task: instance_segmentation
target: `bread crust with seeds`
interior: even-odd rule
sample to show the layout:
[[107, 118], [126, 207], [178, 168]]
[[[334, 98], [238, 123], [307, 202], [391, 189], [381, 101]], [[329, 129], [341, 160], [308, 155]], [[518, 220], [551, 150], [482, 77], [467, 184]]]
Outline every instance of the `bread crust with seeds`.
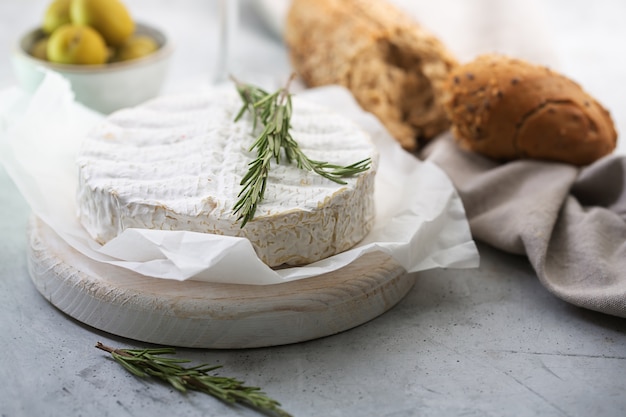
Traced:
[[348, 88], [362, 107], [376, 115], [390, 132], [406, 150], [416, 150], [420, 142], [429, 140], [450, 127], [443, 106], [444, 91], [443, 85], [450, 70], [457, 65], [456, 59], [438, 39], [406, 14], [383, 0], [293, 0], [286, 20], [285, 39], [293, 66], [308, 86], [338, 84]]
[[521, 158], [531, 158], [558, 161], [581, 166], [589, 164], [613, 151], [616, 145], [617, 133], [609, 112], [574, 81], [546, 67], [532, 64], [523, 60], [495, 54], [485, 54], [451, 72], [446, 83], [447, 97], [445, 106], [452, 124], [453, 133], [462, 146], [497, 160], [511, 160]]

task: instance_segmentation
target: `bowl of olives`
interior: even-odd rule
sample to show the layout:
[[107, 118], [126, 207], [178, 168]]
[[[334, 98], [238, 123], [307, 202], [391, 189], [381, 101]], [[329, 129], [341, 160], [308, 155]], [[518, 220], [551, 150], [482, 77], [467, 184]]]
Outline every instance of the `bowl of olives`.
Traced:
[[165, 81], [172, 48], [165, 33], [153, 26], [134, 21], [123, 3], [118, 0], [54, 0], [48, 5], [41, 25], [27, 32], [19, 40], [13, 53], [13, 65], [17, 79], [24, 90], [31, 92], [36, 90], [48, 70], [58, 73], [68, 80], [77, 101], [99, 112], [107, 114], [119, 109], [136, 105], [158, 95]]

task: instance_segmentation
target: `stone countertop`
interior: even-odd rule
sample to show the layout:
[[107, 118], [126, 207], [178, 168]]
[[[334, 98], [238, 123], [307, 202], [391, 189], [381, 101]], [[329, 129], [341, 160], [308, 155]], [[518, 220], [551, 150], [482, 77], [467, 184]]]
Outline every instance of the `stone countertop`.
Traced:
[[[626, 320], [574, 307], [556, 298], [542, 287], [526, 259], [479, 244], [481, 267], [468, 270], [433, 270], [419, 274], [414, 288], [395, 308], [370, 322], [340, 334], [300, 344], [249, 350], [178, 349], [179, 355], [197, 362], [223, 365], [222, 373], [261, 387], [295, 416], [617, 416], [626, 414]], [[0, 336], [4, 352], [0, 357], [0, 377], [6, 381], [0, 393], [0, 416], [254, 416], [259, 414], [245, 408], [228, 406], [200, 393], [181, 395], [166, 385], [133, 377], [93, 346], [98, 341], [118, 347], [140, 347], [145, 345], [92, 329], [61, 313], [39, 295], [30, 280], [26, 266], [27, 226], [29, 208], [4, 170], [0, 168]], [[543, 33], [560, 69], [578, 81], [611, 110], [620, 131], [626, 130], [626, 92], [621, 80], [626, 67], [626, 56], [620, 52], [626, 39], [626, 4], [620, 0], [594, 2], [545, 0], [538, 9]], [[182, 0], [174, 5], [166, 1], [126, 0], [132, 11], [150, 21], [164, 21], [178, 48], [171, 70], [169, 89], [185, 88], [211, 72], [216, 4], [198, 0]], [[248, 69], [278, 77], [289, 73], [288, 59], [281, 41], [263, 25], [251, 1], [242, 1], [240, 39], [235, 51], [236, 62]], [[0, 55], [0, 89], [15, 85], [8, 59], [16, 34], [37, 24], [46, 0], [6, 1], [0, 1]]]

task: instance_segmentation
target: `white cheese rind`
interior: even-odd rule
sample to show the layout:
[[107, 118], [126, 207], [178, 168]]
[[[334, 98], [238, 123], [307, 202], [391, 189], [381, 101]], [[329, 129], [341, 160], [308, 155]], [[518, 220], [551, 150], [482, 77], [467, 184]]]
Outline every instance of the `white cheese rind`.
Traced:
[[251, 120], [233, 121], [242, 103], [234, 89], [218, 89], [210, 93], [162, 97], [135, 108], [122, 110], [111, 115], [91, 131], [84, 141], [78, 157], [79, 183], [77, 198], [79, 219], [90, 235], [98, 242], [105, 243], [128, 228], [180, 230], [245, 237], [250, 240], [260, 258], [270, 266], [307, 264], [349, 249], [361, 240], [371, 229], [375, 213], [373, 193], [378, 154], [368, 135], [349, 120], [321, 107], [294, 97], [294, 113], [292, 117], [292, 135], [311, 159], [346, 165], [372, 157], [372, 169], [352, 178], [345, 178], [346, 185], [337, 184], [316, 174], [299, 169], [293, 164], [272, 164], [264, 200], [259, 204], [255, 217], [242, 228], [232, 210], [241, 188], [239, 183], [254, 155], [248, 149], [253, 142]]

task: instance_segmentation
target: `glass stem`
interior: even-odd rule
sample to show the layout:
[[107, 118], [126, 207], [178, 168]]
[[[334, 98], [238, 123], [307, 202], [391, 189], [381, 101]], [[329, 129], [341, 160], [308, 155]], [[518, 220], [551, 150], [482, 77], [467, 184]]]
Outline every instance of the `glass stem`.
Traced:
[[236, 28], [238, 16], [238, 0], [219, 0], [219, 38], [216, 71], [213, 82], [218, 83], [225, 82], [231, 74], [232, 68], [232, 56], [233, 40]]

